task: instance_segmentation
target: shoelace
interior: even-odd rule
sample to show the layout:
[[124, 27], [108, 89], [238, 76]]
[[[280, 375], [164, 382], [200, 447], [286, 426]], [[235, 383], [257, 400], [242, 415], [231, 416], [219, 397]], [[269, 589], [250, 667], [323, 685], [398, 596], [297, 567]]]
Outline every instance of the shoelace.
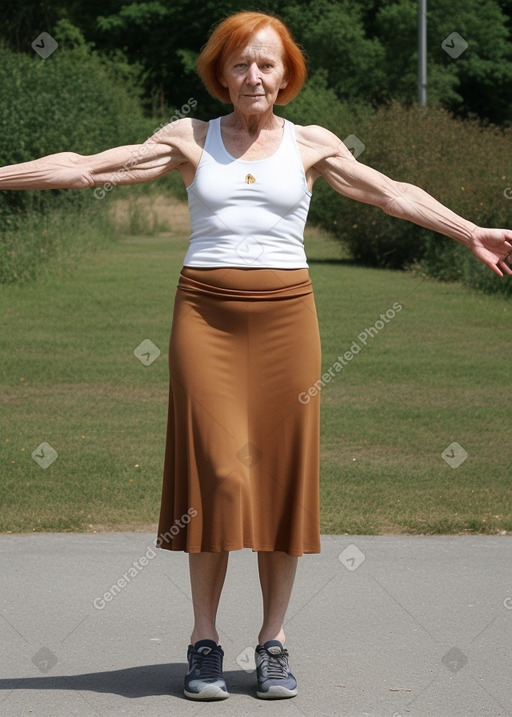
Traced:
[[206, 653], [195, 651], [194, 650], [193, 657], [194, 662], [197, 666], [199, 673], [203, 674], [207, 673], [209, 677], [222, 678], [222, 673], [220, 665], [220, 653], [215, 650], [211, 650], [210, 652]]
[[268, 678], [277, 678], [288, 677], [288, 667], [287, 656], [288, 654], [286, 650], [277, 655], [269, 653], [265, 650], [262, 655]]

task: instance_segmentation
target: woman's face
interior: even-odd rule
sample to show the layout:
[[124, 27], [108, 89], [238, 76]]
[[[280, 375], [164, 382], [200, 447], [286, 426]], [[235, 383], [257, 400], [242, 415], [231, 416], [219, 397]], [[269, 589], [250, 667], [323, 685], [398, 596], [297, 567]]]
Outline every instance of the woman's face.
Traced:
[[287, 84], [286, 72], [283, 62], [283, 47], [279, 36], [272, 28], [268, 27], [256, 33], [250, 40], [246, 47], [229, 56], [223, 67], [222, 75], [218, 78], [222, 85], [228, 89], [234, 107], [245, 114], [252, 114], [263, 113], [273, 106], [276, 100], [280, 89], [284, 89]]

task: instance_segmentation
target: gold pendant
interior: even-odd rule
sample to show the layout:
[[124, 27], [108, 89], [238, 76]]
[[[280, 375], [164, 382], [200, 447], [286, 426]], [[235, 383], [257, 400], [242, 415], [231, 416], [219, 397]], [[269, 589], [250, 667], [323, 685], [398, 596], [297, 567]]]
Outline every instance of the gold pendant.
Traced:
[[245, 178], [245, 182], [248, 184], [252, 184], [256, 182], [256, 180], [253, 175], [249, 173], [250, 174], [247, 174]]

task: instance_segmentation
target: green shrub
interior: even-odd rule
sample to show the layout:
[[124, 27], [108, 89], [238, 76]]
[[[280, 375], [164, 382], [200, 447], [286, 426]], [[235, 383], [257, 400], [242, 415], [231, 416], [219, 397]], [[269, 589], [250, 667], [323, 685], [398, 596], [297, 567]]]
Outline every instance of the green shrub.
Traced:
[[[396, 180], [418, 185], [459, 214], [480, 226], [509, 227], [511, 203], [504, 195], [505, 188], [512, 185], [512, 173], [510, 169], [510, 151], [512, 131], [482, 125], [476, 121], [455, 119], [442, 109], [417, 107], [407, 108], [395, 103], [374, 112], [360, 113], [350, 128], [344, 123], [336, 133], [343, 139], [349, 134], [355, 134], [365, 146], [365, 151], [357, 158]], [[339, 196], [322, 181], [315, 188], [310, 217], [313, 222], [324, 227], [347, 244], [355, 261], [364, 265], [392, 268], [405, 268], [414, 264], [431, 276], [445, 280], [461, 280], [480, 289], [511, 292], [510, 281], [500, 282], [464, 248], [452, 240], [405, 221], [390, 217], [377, 208]]]
[[[84, 41], [78, 30], [61, 20], [54, 33], [59, 46], [48, 58], [43, 59], [35, 53], [31, 56], [0, 48], [0, 83], [2, 90], [0, 101], [0, 166], [18, 163], [61, 151], [73, 151], [84, 155], [96, 153], [113, 146], [143, 141], [149, 133], [151, 122], [144, 118], [141, 106], [138, 69], [129, 66], [123, 61], [108, 60], [94, 52]], [[40, 212], [57, 205], [81, 204], [86, 200], [81, 192], [52, 190], [43, 192], [29, 191], [0, 193], [0, 222], [13, 213]]]
[[0, 245], [0, 284], [23, 284], [64, 270], [71, 271], [81, 256], [119, 238], [120, 232], [108, 207], [98, 208], [97, 203], [84, 208], [55, 207], [47, 213], [33, 212], [21, 220], [16, 218], [6, 220]]
[[360, 121], [370, 110], [364, 105], [349, 104], [339, 100], [334, 91], [328, 84], [327, 71], [323, 69], [319, 69], [307, 80], [298, 96], [290, 103], [283, 107], [275, 107], [276, 112], [298, 125], [318, 124], [337, 134], [343, 139], [353, 130], [354, 123]]
[[[60, 46], [46, 59], [10, 51], [0, 47], [0, 83], [3, 89], [0, 99], [0, 166], [15, 164], [62, 151], [73, 151], [84, 155], [93, 154], [117, 145], [143, 142], [155, 126], [155, 121], [144, 117], [142, 109], [139, 70], [126, 64], [124, 60], [107, 59], [94, 52], [86, 43], [78, 30], [65, 21], [60, 21], [53, 33]], [[20, 283], [32, 280], [48, 271], [58, 270], [59, 264], [69, 266], [77, 255], [116, 234], [110, 200], [98, 201], [91, 191], [61, 190], [27, 191], [0, 191], [0, 284]]]

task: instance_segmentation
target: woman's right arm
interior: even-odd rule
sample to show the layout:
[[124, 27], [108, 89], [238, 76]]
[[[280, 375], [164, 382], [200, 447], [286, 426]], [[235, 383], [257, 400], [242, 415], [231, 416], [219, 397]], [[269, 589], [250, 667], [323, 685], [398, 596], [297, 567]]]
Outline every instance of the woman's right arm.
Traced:
[[41, 189], [83, 189], [109, 183], [113, 185], [132, 184], [153, 180], [174, 169], [187, 160], [179, 149], [181, 136], [188, 133], [188, 128], [183, 125], [191, 120], [183, 119], [171, 123], [141, 144], [121, 146], [92, 155], [86, 156], [71, 152], [63, 152], [46, 156], [35, 160], [0, 168], [0, 190]]

